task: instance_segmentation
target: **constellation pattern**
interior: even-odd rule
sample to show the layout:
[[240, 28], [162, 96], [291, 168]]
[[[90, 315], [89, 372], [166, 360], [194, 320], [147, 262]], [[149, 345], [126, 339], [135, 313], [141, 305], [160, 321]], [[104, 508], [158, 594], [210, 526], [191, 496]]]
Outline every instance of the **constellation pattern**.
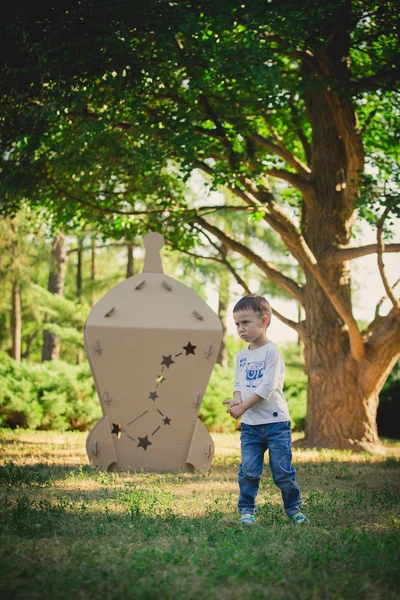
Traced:
[[[195, 355], [195, 349], [198, 347], [189, 341], [187, 345], [181, 348], [185, 351], [185, 355], [182, 351], [175, 354], [166, 355], [162, 355], [160, 374], [157, 375], [156, 382], [155, 391], [149, 391], [148, 400], [156, 402], [160, 397], [157, 391], [162, 383], [167, 380], [163, 374], [166, 368], [168, 371], [172, 365], [177, 363], [175, 359], [181, 356]], [[148, 439], [154, 437], [161, 428], [170, 425], [171, 419], [163, 414], [158, 408], [156, 411], [162, 418], [162, 424], [158, 425], [151, 434], [147, 434], [143, 437], [138, 436], [137, 439], [129, 435], [121, 424], [112, 423], [112, 428], [111, 433], [116, 435], [119, 440], [123, 433], [127, 437], [134, 442], [138, 442], [136, 446], [145, 450], [154, 443]], [[124, 427], [128, 427], [149, 413], [154, 412], [150, 410], [146, 410], [138, 416], [129, 421]]]

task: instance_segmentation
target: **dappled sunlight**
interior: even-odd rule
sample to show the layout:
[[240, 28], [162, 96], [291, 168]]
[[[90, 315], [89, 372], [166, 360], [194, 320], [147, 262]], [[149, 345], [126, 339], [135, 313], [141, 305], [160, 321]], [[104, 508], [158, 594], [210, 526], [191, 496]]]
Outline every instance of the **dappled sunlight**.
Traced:
[[[75, 592], [94, 580], [101, 597], [126, 597], [126, 589], [136, 589], [138, 580], [148, 590], [159, 578], [173, 589], [189, 589], [200, 598], [205, 597], [205, 589], [213, 589], [221, 600], [247, 597], [245, 582], [249, 576], [256, 582], [261, 572], [275, 598], [280, 598], [283, 580], [296, 590], [305, 576], [314, 581], [316, 568], [328, 582], [332, 565], [349, 570], [349, 577], [360, 577], [358, 586], [364, 585], [366, 571], [369, 579], [379, 557], [379, 570], [387, 572], [386, 580], [394, 577], [389, 559], [398, 551], [395, 534], [399, 527], [398, 508], [400, 500], [399, 458], [325, 450], [296, 449], [294, 456], [303, 498], [303, 507], [311, 523], [304, 528], [294, 528], [284, 513], [279, 489], [274, 485], [267, 463], [261, 480], [256, 527], [248, 529], [239, 527], [237, 511], [237, 470], [240, 459], [238, 434], [214, 434], [216, 452], [213, 465], [208, 473], [125, 471], [106, 473], [88, 465], [85, 452], [85, 434], [17, 431], [4, 430], [2, 435], [0, 480], [1, 544], [8, 550], [4, 553], [3, 578], [9, 587], [24, 590], [19, 597], [42, 598], [42, 589], [52, 590], [53, 598], [59, 589], [69, 590], [72, 580]], [[30, 581], [29, 595], [19, 577], [22, 569]], [[122, 595], [114, 592], [124, 585]], [[227, 581], [231, 594], [225, 594]], [[179, 597], [188, 597], [184, 590]], [[264, 597], [260, 586], [259, 597]]]

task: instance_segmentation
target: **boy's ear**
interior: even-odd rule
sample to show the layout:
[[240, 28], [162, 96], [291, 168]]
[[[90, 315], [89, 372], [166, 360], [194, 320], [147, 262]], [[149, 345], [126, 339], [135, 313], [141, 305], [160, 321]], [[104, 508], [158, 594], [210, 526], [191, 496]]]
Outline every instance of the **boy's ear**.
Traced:
[[266, 326], [268, 326], [270, 322], [270, 317], [267, 315], [263, 315], [263, 324]]

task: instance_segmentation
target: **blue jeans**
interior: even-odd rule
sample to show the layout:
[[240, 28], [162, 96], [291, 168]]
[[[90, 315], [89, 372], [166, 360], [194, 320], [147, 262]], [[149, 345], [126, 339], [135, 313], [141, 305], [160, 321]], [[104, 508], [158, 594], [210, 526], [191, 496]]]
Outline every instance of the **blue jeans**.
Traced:
[[295, 479], [296, 469], [292, 466], [291, 435], [290, 421], [283, 422], [255, 425], [241, 424], [241, 447], [242, 461], [240, 465], [238, 479], [240, 491], [238, 506], [238, 513], [243, 514], [248, 513], [253, 514], [257, 511], [255, 502], [259, 487], [260, 477], [263, 469], [265, 451], [269, 449], [269, 462], [274, 483], [281, 489], [283, 503], [286, 514], [290, 517], [300, 511], [302, 502], [299, 488]]

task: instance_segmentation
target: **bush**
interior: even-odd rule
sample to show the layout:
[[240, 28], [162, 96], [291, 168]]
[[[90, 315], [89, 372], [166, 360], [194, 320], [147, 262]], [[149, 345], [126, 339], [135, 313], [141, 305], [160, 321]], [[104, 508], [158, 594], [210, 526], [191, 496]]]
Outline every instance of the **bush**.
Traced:
[[393, 369], [384, 385], [379, 397], [379, 403], [377, 417], [378, 432], [380, 436], [399, 439], [400, 437], [400, 360]]
[[[4, 353], [0, 353], [0, 426], [13, 428], [17, 427], [46, 430], [57, 429], [62, 431], [77, 429], [83, 431], [89, 429], [101, 415], [101, 409], [88, 364], [74, 365], [61, 361], [50, 361], [43, 363], [23, 361], [19, 364]], [[233, 338], [229, 341], [230, 367], [215, 366], [200, 409], [199, 417], [208, 429], [213, 432], [231, 432], [237, 429], [238, 423], [228, 415], [222, 401], [232, 398], [234, 379], [234, 355], [241, 348]], [[304, 429], [306, 409], [306, 380], [299, 348], [293, 344], [282, 348], [286, 366], [286, 374], [284, 392], [288, 401], [294, 430], [300, 431]]]
[[89, 365], [71, 365], [61, 361], [41, 363], [32, 363], [24, 360], [19, 364], [4, 353], [0, 353], [0, 426], [13, 428], [20, 427], [34, 429], [57, 429], [63, 431], [71, 429], [85, 430], [90, 428], [101, 415], [101, 408], [95, 391]]
[[306, 419], [307, 401], [307, 377], [304, 371], [304, 365], [300, 348], [297, 344], [288, 344], [280, 348], [284, 357], [285, 365], [285, 372], [284, 393], [287, 400], [292, 422], [292, 429], [295, 431], [304, 431]]
[[227, 410], [226, 405], [222, 404], [223, 400], [230, 400], [233, 396], [234, 375], [235, 371], [231, 368], [224, 368], [216, 364], [212, 374], [204, 397], [199, 412], [199, 417], [208, 429], [215, 432], [232, 432], [237, 428], [235, 420], [227, 414]]

